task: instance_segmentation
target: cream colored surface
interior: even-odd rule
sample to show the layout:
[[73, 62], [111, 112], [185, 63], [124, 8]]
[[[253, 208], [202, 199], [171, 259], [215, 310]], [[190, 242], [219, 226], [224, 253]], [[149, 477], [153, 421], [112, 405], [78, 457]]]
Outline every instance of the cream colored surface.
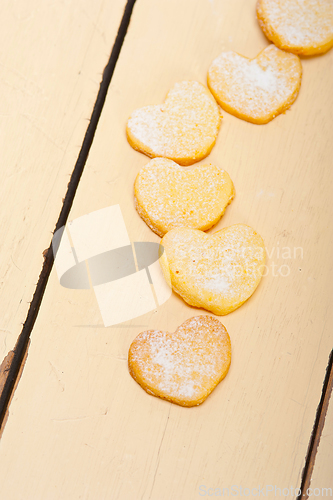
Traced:
[[[175, 295], [157, 310], [117, 327], [104, 328], [93, 292], [62, 289], [53, 270], [33, 334], [26, 365], [10, 409], [10, 415], [0, 443], [0, 498], [32, 500], [115, 499], [200, 499], [199, 487], [227, 488], [233, 485], [256, 488], [260, 485], [299, 486], [329, 353], [332, 346], [332, 271], [331, 267], [332, 231], [332, 113], [333, 51], [323, 56], [302, 61], [304, 72], [301, 93], [291, 109], [262, 128], [225, 114], [216, 145], [207, 161], [217, 164], [228, 171], [236, 186], [237, 196], [214, 231], [238, 222], [255, 227], [267, 245], [269, 272], [250, 300], [223, 320], [232, 341], [233, 360], [227, 377], [202, 405], [196, 408], [182, 408], [149, 396], [133, 380], [127, 370], [128, 348], [136, 335], [149, 328], [173, 331], [186, 319], [205, 312], [189, 307]], [[130, 147], [125, 134], [126, 120], [135, 107], [159, 102], [175, 82], [190, 78], [204, 83], [210, 62], [224, 50], [232, 50], [254, 58], [268, 43], [257, 24], [254, 0], [215, 1], [193, 0], [190, 8], [187, 0], [138, 0], [108, 94], [102, 117], [70, 217], [74, 219], [95, 210], [120, 202], [131, 241], [159, 241], [136, 213], [133, 197], [133, 183], [140, 168], [147, 163], [147, 158]]]
[[[316, 494], [319, 498], [323, 498], [333, 496], [333, 403], [331, 398], [329, 407], [326, 416], [325, 423], [322, 434], [316, 457], [310, 486], [313, 495]], [[322, 488], [331, 488], [331, 491], [326, 494], [326, 491]], [[318, 495], [318, 487], [320, 492], [320, 495]]]
[[151, 161], [140, 170], [134, 184], [135, 206], [140, 216], [155, 233], [162, 237], [172, 228], [184, 226], [206, 231], [218, 222], [235, 196], [235, 191], [231, 178], [227, 172], [214, 165], [209, 164], [201, 165], [192, 169], [185, 169], [170, 160], [158, 158]]
[[0, 224], [1, 228], [0, 257], [0, 362], [15, 344], [28, 310], [43, 262], [43, 251], [49, 246], [51, 237], [62, 206], [62, 202], [90, 117], [99, 87], [103, 70], [107, 62], [112, 44], [115, 38], [126, 0], [111, 1], [92, 0], [56, 2], [49, 0], [3, 0], [1, 7], [0, 30], [0, 91], [1, 95], [0, 124], [1, 177], [0, 188]]

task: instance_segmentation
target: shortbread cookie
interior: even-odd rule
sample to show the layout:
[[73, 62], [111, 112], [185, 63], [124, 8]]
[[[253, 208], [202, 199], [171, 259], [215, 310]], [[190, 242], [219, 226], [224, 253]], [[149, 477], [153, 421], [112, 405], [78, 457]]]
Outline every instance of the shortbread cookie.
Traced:
[[302, 67], [298, 56], [279, 50], [273, 45], [269, 45], [255, 58], [251, 60], [234, 52], [224, 52], [214, 60], [208, 71], [208, 85], [217, 101], [223, 109], [237, 117], [256, 124], [265, 124], [289, 108], [297, 97], [301, 85]]
[[164, 250], [160, 260], [164, 275], [169, 285], [190, 305], [203, 308], [219, 315], [225, 315], [240, 307], [253, 293], [257, 287], [264, 271], [265, 257], [264, 241], [250, 226], [238, 224], [223, 229], [210, 235], [198, 230], [186, 228], [176, 228], [167, 233], [160, 242]]
[[281, 49], [302, 55], [311, 55], [323, 53], [329, 50], [333, 45], [333, 0], [259, 0], [257, 3], [257, 15], [260, 26], [268, 39]]
[[152, 158], [159, 157], [166, 157], [182, 165], [190, 165], [206, 157], [210, 152], [215, 143], [221, 120], [219, 109], [213, 97], [205, 86], [195, 81], [185, 81], [175, 84], [168, 94], [163, 105], [151, 105], [135, 110], [129, 119], [127, 125], [127, 138], [132, 147]]
[[224, 326], [216, 319], [210, 316], [197, 316], [186, 321], [173, 333], [156, 330], [146, 331], [138, 335], [130, 346], [128, 360], [130, 373], [146, 392], [179, 405], [188, 407], [201, 404], [227, 374], [231, 360], [231, 345], [228, 333]]
[[153, 231], [161, 237], [171, 229], [182, 226], [199, 229], [205, 231], [217, 223], [234, 197], [234, 187], [228, 173], [211, 164], [200, 165], [192, 169], [184, 169], [171, 160], [160, 158], [155, 158], [142, 168], [137, 176], [134, 187], [136, 208], [140, 216]]

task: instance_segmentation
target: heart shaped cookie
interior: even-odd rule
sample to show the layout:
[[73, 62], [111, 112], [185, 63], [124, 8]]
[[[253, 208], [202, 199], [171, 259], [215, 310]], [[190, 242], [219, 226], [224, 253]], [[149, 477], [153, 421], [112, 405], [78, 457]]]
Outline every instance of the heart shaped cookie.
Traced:
[[193, 406], [201, 404], [228, 372], [231, 360], [231, 345], [228, 333], [224, 326], [216, 319], [210, 316], [197, 316], [186, 321], [173, 333], [156, 330], [146, 331], [138, 335], [130, 346], [128, 360], [130, 374], [143, 388], [148, 393], [182, 406]]
[[323, 53], [329, 50], [333, 45], [333, 4], [332, 0], [259, 0], [257, 3], [257, 15], [260, 26], [268, 39], [281, 49], [302, 55], [311, 55]]
[[238, 224], [223, 229], [210, 235], [198, 230], [186, 228], [179, 228], [169, 231], [161, 241], [164, 251], [160, 261], [165, 279], [173, 289], [177, 293], [190, 305], [203, 308], [219, 315], [225, 315], [240, 307], [253, 293], [257, 287], [264, 271], [265, 257], [264, 241], [252, 228], [243, 224]]
[[206, 87], [195, 81], [184, 81], [175, 84], [166, 97], [164, 104], [147, 106], [133, 112], [127, 123], [127, 138], [132, 147], [152, 158], [159, 157], [166, 157], [182, 165], [190, 165], [206, 157], [210, 152], [216, 140], [221, 119], [221, 115], [214, 99]]
[[237, 117], [256, 124], [265, 124], [281, 113], [288, 109], [297, 97], [300, 88], [302, 72], [301, 62], [298, 56], [277, 49], [274, 45], [270, 45], [255, 58], [251, 60], [234, 52], [224, 52], [212, 62], [208, 72], [208, 86], [221, 107]]
[[191, 169], [184, 169], [171, 160], [160, 158], [152, 160], [142, 168], [136, 178], [134, 187], [136, 208], [140, 216], [153, 231], [161, 237], [173, 228], [182, 226], [199, 229], [205, 231], [217, 223], [222, 216], [227, 206], [234, 197], [234, 187], [228, 173], [211, 164], [201, 165]]

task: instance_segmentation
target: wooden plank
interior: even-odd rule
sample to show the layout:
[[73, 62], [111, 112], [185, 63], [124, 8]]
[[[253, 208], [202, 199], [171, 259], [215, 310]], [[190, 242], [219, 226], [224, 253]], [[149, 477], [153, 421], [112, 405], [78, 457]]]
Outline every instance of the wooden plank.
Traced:
[[[44, 499], [73, 498], [151, 499], [200, 498], [210, 488], [266, 488], [295, 488], [299, 487], [332, 339], [332, 288], [330, 250], [332, 246], [332, 143], [331, 139], [332, 75], [333, 50], [324, 56], [302, 60], [304, 73], [300, 95], [290, 111], [264, 126], [256, 126], [237, 119], [225, 113], [219, 138], [208, 160], [227, 169], [235, 184], [237, 196], [216, 229], [238, 222], [250, 224], [263, 236], [269, 253], [268, 273], [251, 299], [238, 310], [222, 319], [230, 334], [233, 347], [232, 366], [227, 377], [202, 406], [190, 409], [175, 406], [147, 395], [130, 377], [126, 362], [129, 345], [138, 333], [147, 328], [173, 330], [186, 319], [204, 311], [191, 308], [175, 295], [156, 310], [121, 325], [105, 328], [92, 291], [61, 289], [56, 273], [52, 272], [34, 332], [25, 369], [11, 406], [0, 449], [0, 490], [3, 497]], [[148, 159], [131, 149], [125, 135], [126, 121], [133, 109], [148, 104], [159, 103], [173, 84], [186, 78], [204, 82], [209, 64], [222, 50], [229, 49], [253, 57], [268, 44], [255, 21], [255, 0], [214, 1], [138, 0], [111, 85], [92, 149], [71, 213], [72, 219], [115, 204], [120, 204], [131, 241], [159, 241], [137, 215], [133, 202], [133, 182], [139, 169]]]
[[9, 368], [12, 362], [14, 353], [13, 351], [10, 351], [6, 357], [4, 359], [0, 366], [0, 394], [4, 386], [5, 382], [7, 378]]
[[[325, 425], [322, 434], [317, 454], [315, 461], [314, 468], [310, 485], [311, 491], [308, 492], [320, 497], [319, 492], [320, 492], [322, 498], [332, 496], [333, 496], [333, 445], [333, 407], [332, 400], [331, 398], [325, 421]], [[330, 488], [331, 490], [326, 494], [326, 488]]]
[[322, 409], [318, 424], [317, 438], [314, 439], [311, 461], [309, 465], [309, 479], [304, 490], [308, 497], [314, 496], [322, 498], [333, 496], [333, 405], [332, 400], [333, 378], [333, 372], [332, 367], [329, 375], [327, 372], [327, 387], [323, 394], [321, 403]]
[[2, 230], [0, 254], [0, 361], [12, 349], [22, 328], [43, 262], [43, 250], [48, 247], [62, 204], [62, 200], [81, 145], [94, 104], [103, 72], [120, 23], [126, 1], [85, 0], [78, 2], [60, 2], [33, 0], [28, 3], [23, 0], [12, 2], [6, 0], [3, 6], [0, 22], [0, 43], [2, 48], [0, 57], [1, 79], [0, 143], [1, 153], [0, 223]]
[[[14, 351], [10, 351], [3, 361], [0, 367], [0, 394], [1, 394], [5, 385], [7, 378], [9, 375], [9, 370], [14, 358]], [[28, 349], [30, 342], [28, 342], [27, 349], [23, 357], [22, 363], [21, 365], [14, 383], [14, 386], [9, 403], [7, 407], [7, 411], [5, 413], [2, 424], [0, 428], [0, 439], [6, 423], [8, 417], [9, 411], [9, 407], [16, 388], [20, 380], [21, 376], [23, 372], [24, 366], [28, 353]]]

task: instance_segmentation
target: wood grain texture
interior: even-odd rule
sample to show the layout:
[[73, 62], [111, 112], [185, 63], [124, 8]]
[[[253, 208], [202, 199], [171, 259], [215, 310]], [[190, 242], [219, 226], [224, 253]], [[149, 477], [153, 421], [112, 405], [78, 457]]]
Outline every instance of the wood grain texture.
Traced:
[[103, 70], [107, 62], [119, 25], [126, 0], [108, 1], [97, 0], [69, 1], [61, 2], [34, 0], [27, 2], [20, 0], [13, 2], [5, 0], [2, 4], [0, 26], [0, 90], [1, 94], [0, 127], [1, 170], [0, 177], [0, 223], [2, 230], [0, 249], [0, 361], [14, 346], [26, 316], [43, 261], [43, 250], [48, 247], [62, 204], [62, 200], [82, 142], [97, 94]]
[[[333, 409], [332, 400], [331, 400], [325, 421], [325, 425], [322, 434], [315, 462], [310, 485], [312, 492], [318, 496], [318, 488], [323, 498], [330, 495], [332, 496], [333, 488], [333, 446]], [[325, 490], [322, 488], [331, 488], [327, 495]]]
[[[299, 487], [306, 454], [332, 343], [332, 273], [330, 256], [332, 245], [332, 116], [333, 50], [324, 56], [302, 60], [304, 73], [300, 95], [289, 111], [263, 127], [247, 123], [225, 113], [218, 140], [208, 160], [227, 169], [235, 185], [236, 197], [214, 230], [235, 223], [248, 223], [263, 236], [268, 252], [268, 273], [251, 299], [236, 311], [221, 319], [231, 336], [233, 357], [229, 374], [202, 406], [190, 409], [181, 408], [148, 395], [133, 381], [127, 370], [127, 354], [130, 343], [138, 333], [148, 328], [174, 331], [184, 320], [205, 311], [191, 308], [175, 295], [157, 310], [118, 326], [104, 328], [92, 291], [62, 289], [53, 271], [35, 327], [24, 373], [10, 408], [10, 415], [0, 445], [0, 491], [2, 497], [33, 499], [149, 499], [160, 500], [201, 498], [199, 488], [230, 488], [234, 485], [250, 488], [275, 484], [278, 488]], [[71, 214], [72, 219], [119, 202], [132, 241], [159, 241], [135, 212], [133, 197], [133, 183], [139, 168], [148, 162], [147, 158], [131, 149], [126, 140], [125, 124], [134, 108], [161, 102], [174, 82], [192, 78], [205, 84], [209, 64], [222, 50], [229, 49], [254, 58], [268, 43], [257, 24], [254, 0], [215, 1], [193, 0], [190, 9], [187, 0], [138, 0], [110, 88], [96, 136]]]

